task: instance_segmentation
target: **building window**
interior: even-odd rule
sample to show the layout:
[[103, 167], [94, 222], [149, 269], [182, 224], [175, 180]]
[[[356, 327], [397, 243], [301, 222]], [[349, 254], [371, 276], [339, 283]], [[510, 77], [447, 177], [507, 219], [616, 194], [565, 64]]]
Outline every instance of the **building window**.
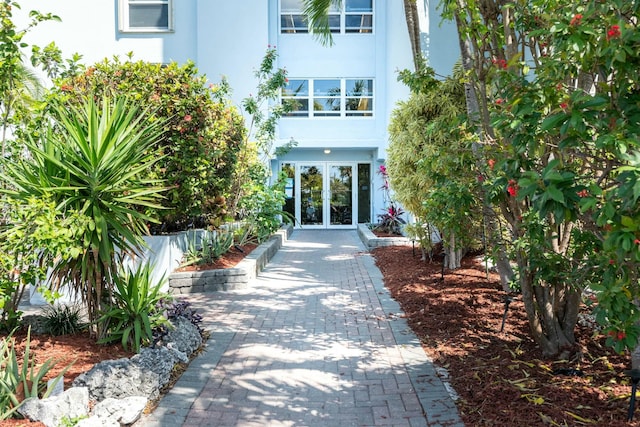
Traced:
[[285, 117], [369, 117], [373, 115], [373, 79], [290, 79], [281, 93], [281, 102], [291, 108], [291, 112]]
[[173, 31], [172, 0], [120, 0], [120, 11], [119, 15], [120, 21], [120, 30], [124, 32], [166, 32]]
[[[351, 33], [371, 33], [373, 28], [373, 0], [343, 0], [340, 8], [332, 4], [329, 9], [328, 15], [330, 32], [338, 34]], [[304, 8], [302, 0], [281, 0], [280, 5], [281, 33], [308, 33], [309, 31], [307, 19], [303, 12]]]

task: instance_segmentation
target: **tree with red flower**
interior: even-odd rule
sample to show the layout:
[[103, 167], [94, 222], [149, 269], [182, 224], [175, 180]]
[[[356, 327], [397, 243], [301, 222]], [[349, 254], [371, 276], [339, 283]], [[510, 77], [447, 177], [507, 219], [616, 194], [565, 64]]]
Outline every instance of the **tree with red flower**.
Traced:
[[575, 16], [571, 19], [570, 24], [571, 26], [575, 26], [580, 25], [583, 15], [578, 13], [579, 14], [573, 15]]
[[621, 35], [620, 25], [612, 25], [607, 32], [607, 39], [608, 41], [615, 38], [619, 38]]

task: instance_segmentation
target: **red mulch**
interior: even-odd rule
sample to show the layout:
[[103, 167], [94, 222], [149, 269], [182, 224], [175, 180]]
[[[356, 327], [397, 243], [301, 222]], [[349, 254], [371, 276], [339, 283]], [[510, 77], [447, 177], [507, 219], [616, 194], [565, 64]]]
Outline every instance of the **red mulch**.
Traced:
[[[30, 352], [35, 359], [35, 363], [39, 366], [50, 358], [56, 362], [45, 379], [53, 378], [70, 365], [71, 365], [64, 375], [64, 386], [65, 390], [69, 388], [76, 377], [80, 374], [89, 370], [97, 363], [103, 360], [116, 359], [124, 357], [132, 357], [132, 353], [124, 351], [120, 345], [99, 345], [87, 334], [68, 335], [55, 337], [46, 335], [38, 335], [32, 334], [30, 342]], [[30, 422], [26, 420], [13, 419], [0, 421], [0, 426], [6, 426], [17, 427], [21, 426], [38, 427], [45, 426], [41, 423]], [[22, 331], [15, 334], [17, 355], [21, 363], [26, 340], [26, 333]], [[0, 338], [5, 338], [4, 334], [0, 334]]]
[[[482, 262], [465, 258], [462, 269], [442, 272], [441, 261], [422, 262], [418, 253], [414, 257], [411, 247], [396, 246], [374, 249], [374, 257], [383, 274], [386, 286], [401, 305], [411, 327], [421, 340], [426, 353], [440, 366], [449, 370], [451, 384], [460, 397], [457, 404], [466, 426], [640, 426], [638, 421], [626, 422], [631, 388], [629, 379], [622, 373], [630, 364], [629, 355], [618, 355], [604, 345], [605, 337], [579, 325], [577, 331], [579, 357], [572, 361], [544, 360], [539, 350], [529, 337], [527, 323], [522, 302], [516, 300], [510, 304], [504, 331], [500, 332], [505, 304], [498, 276], [494, 273], [487, 276]], [[580, 370], [584, 376], [553, 375], [552, 371], [562, 368]], [[640, 412], [634, 417], [640, 420]]]

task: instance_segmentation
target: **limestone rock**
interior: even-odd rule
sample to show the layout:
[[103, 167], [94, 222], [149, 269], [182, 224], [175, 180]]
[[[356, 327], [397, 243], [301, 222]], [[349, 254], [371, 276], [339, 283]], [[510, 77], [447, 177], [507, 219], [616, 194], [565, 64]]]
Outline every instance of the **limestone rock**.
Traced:
[[202, 337], [196, 326], [184, 317], [178, 317], [171, 321], [174, 326], [174, 328], [170, 330], [167, 336], [164, 340], [167, 346], [184, 353], [188, 357], [202, 345]]
[[131, 396], [144, 396], [153, 400], [159, 396], [159, 390], [161, 386], [159, 379], [159, 375], [155, 372], [150, 370], [144, 369], [139, 365], [126, 358], [104, 361], [97, 364], [89, 371], [78, 376], [73, 383], [73, 387], [88, 387], [91, 398], [96, 400], [101, 401], [107, 398], [123, 398]]
[[158, 376], [159, 387], [161, 387], [168, 383], [175, 364], [182, 360], [184, 357], [180, 357], [180, 353], [176, 354], [165, 347], [151, 348], [141, 348], [139, 355], [138, 353], [130, 359], [132, 363], [136, 365], [144, 372], [155, 372]]
[[105, 420], [110, 419], [122, 425], [128, 425], [133, 423], [139, 419], [148, 401], [146, 397], [140, 396], [132, 396], [122, 399], [118, 399], [108, 398], [97, 404], [93, 410], [92, 415], [95, 417]]
[[121, 427], [119, 422], [113, 419], [109, 418], [105, 419], [95, 416], [91, 416], [91, 417], [80, 420], [76, 425], [76, 427]]
[[39, 421], [43, 423], [48, 427], [57, 427], [64, 417], [73, 418], [85, 416], [89, 413], [89, 390], [85, 387], [74, 387], [56, 396], [44, 399], [32, 398], [26, 399], [20, 407], [18, 411], [22, 416], [34, 421]]

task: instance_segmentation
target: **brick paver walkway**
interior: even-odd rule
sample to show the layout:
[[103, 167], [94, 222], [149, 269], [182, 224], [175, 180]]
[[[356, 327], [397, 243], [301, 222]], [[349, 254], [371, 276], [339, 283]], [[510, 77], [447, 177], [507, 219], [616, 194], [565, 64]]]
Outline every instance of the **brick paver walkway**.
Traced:
[[151, 415], [138, 422], [135, 426], [244, 426], [463, 426], [454, 403], [419, 343], [400, 314], [400, 308], [383, 286], [381, 274], [360, 241], [355, 230], [296, 230], [248, 290], [193, 295], [189, 298], [204, 316], [204, 326], [212, 333], [204, 353], [197, 357]]

